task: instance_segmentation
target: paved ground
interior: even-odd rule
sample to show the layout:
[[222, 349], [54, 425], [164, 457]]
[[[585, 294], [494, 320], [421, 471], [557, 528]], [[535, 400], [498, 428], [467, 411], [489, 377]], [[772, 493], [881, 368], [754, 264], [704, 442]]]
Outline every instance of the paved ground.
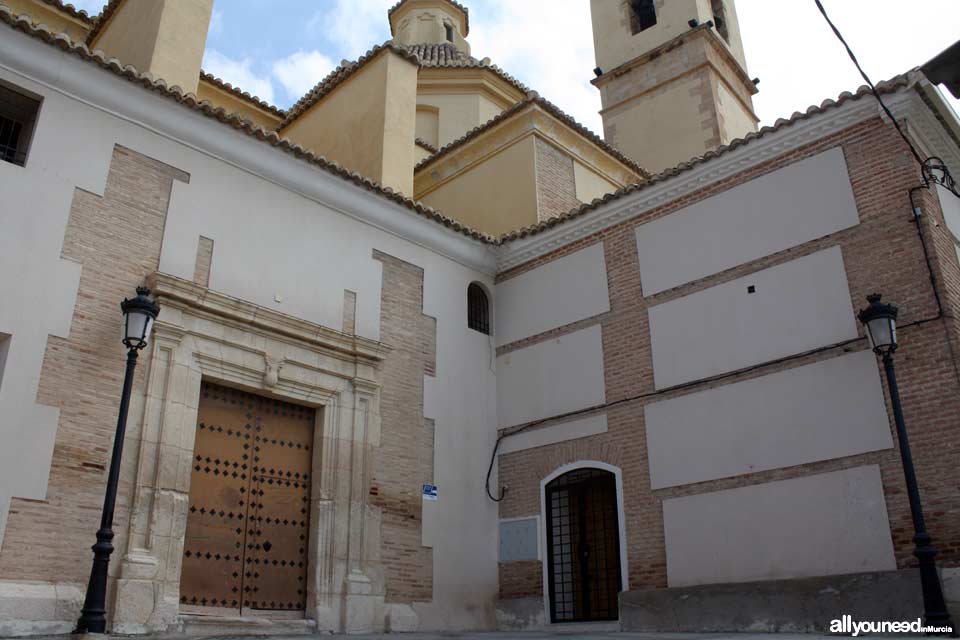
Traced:
[[[359, 635], [327, 635], [315, 636], [324, 640], [533, 640], [548, 640], [552, 639], [575, 640], [816, 640], [830, 638], [834, 640], [844, 637], [839, 635], [731, 633], [632, 633], [577, 631], [551, 631], [547, 632], [454, 633], [418, 633]], [[270, 640], [303, 640], [314, 636], [269, 636]], [[258, 636], [217, 636], [215, 640], [251, 640]], [[911, 636], [906, 634], [891, 636], [868, 636], [872, 638], [885, 637], [903, 639], [922, 636]], [[186, 636], [175, 636], [163, 640], [183, 640]], [[192, 636], [188, 640], [213, 640], [210, 638], [203, 638]]]

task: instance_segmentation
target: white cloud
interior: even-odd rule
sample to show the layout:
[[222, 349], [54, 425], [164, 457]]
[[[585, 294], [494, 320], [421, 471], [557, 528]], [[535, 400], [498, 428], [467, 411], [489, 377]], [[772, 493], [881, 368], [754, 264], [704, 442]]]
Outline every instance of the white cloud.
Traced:
[[492, 61], [598, 134], [602, 133], [599, 91], [589, 83], [595, 65], [589, 2], [582, 0], [495, 0], [471, 12], [471, 30], [469, 38], [474, 56], [480, 58], [489, 56]]
[[359, 57], [373, 46], [390, 38], [387, 14], [390, 7], [395, 4], [395, 0], [337, 0], [332, 8], [315, 12], [307, 23], [307, 29], [323, 36], [335, 45], [342, 58], [352, 60]]
[[241, 89], [270, 103], [274, 103], [274, 90], [270, 78], [261, 76], [252, 70], [253, 63], [252, 59], [234, 60], [214, 50], [208, 49], [205, 53], [203, 61], [204, 70]]
[[273, 63], [272, 67], [274, 77], [285, 90], [288, 98], [294, 101], [300, 98], [336, 66], [331, 59], [317, 51], [312, 51], [298, 51]]

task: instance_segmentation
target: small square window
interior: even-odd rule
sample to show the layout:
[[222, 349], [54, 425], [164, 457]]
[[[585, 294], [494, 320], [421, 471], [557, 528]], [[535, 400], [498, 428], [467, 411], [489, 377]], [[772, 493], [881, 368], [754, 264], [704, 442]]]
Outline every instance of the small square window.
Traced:
[[0, 160], [23, 166], [25, 165], [27, 155], [40, 105], [40, 101], [13, 89], [4, 84], [0, 84]]

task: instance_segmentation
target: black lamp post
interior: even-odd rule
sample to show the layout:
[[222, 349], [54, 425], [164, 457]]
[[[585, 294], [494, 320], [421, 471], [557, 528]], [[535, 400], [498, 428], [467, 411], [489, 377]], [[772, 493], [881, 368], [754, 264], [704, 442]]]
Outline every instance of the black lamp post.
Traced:
[[97, 541], [93, 546], [94, 558], [82, 612], [77, 624], [76, 633], [104, 633], [106, 628], [105, 606], [109, 559], [113, 549], [112, 541], [114, 534], [112, 529], [127, 415], [134, 371], [139, 350], [146, 346], [153, 324], [160, 311], [159, 306], [151, 296], [148, 288], [138, 286], [136, 298], [126, 299], [120, 304], [124, 317], [122, 342], [128, 349], [126, 369], [112, 454], [100, 525], [96, 535]]
[[896, 321], [898, 310], [896, 306], [882, 303], [880, 294], [872, 294], [866, 297], [870, 305], [859, 312], [858, 318], [864, 324], [873, 351], [881, 356], [885, 371], [895, 420], [900, 451], [915, 533], [913, 540], [915, 544], [914, 554], [918, 561], [920, 571], [924, 605], [925, 625], [941, 627], [953, 626], [947, 610], [940, 580], [935, 563], [936, 550], [926, 529], [910, 447], [904, 422], [892, 354], [897, 348]]

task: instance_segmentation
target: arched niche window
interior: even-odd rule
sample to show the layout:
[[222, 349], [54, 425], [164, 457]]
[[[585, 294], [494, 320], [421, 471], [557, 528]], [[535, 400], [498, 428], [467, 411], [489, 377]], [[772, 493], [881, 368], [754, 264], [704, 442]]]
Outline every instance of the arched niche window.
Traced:
[[468, 328], [489, 335], [490, 333], [490, 306], [489, 299], [485, 290], [482, 286], [476, 283], [471, 283], [468, 288], [467, 294], [468, 300]]
[[629, 7], [630, 5], [631, 30], [634, 35], [653, 26], [657, 23], [657, 18], [654, 0], [630, 0]]

